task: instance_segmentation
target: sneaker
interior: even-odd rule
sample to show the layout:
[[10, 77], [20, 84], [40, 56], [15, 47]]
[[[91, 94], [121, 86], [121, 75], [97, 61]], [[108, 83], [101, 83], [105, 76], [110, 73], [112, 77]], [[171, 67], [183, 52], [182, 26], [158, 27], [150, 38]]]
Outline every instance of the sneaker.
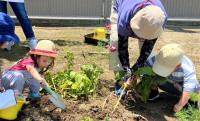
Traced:
[[[117, 80], [115, 84], [116, 93], [114, 93], [118, 96], [120, 96], [123, 90], [121, 87], [122, 85], [119, 84], [121, 80]], [[125, 90], [122, 96], [122, 100], [123, 99], [127, 96], [127, 90]]]
[[20, 97], [18, 98], [21, 98], [25, 100], [26, 100], [22, 94], [18, 96]]
[[4, 48], [2, 49], [10, 51], [12, 46], [14, 45], [15, 41], [7, 41], [7, 46]]
[[153, 101], [158, 98], [159, 98], [159, 94], [158, 90], [151, 90], [148, 101]]
[[184, 109], [186, 109], [190, 106], [195, 108], [198, 109], [199, 109], [197, 100], [196, 102], [189, 100], [188, 102], [184, 107]]
[[41, 98], [40, 94], [38, 93], [29, 93], [28, 97], [26, 97], [30, 99], [31, 98]]
[[39, 41], [35, 38], [26, 39], [29, 41], [29, 42], [27, 46], [31, 49], [29, 50], [34, 50], [38, 42]]

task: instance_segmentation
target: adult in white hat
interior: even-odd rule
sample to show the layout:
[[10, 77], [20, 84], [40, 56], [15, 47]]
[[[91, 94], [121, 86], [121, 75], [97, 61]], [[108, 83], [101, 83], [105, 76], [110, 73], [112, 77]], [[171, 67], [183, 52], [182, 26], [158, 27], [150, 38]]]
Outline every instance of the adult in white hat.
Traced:
[[[124, 81], [130, 80], [132, 75], [132, 74], [131, 70], [135, 72], [138, 68], [143, 67], [146, 60], [150, 55], [153, 49], [155, 43], [158, 37], [160, 36], [164, 29], [166, 25], [167, 21], [167, 14], [160, 0], [112, 0], [111, 17], [110, 16], [111, 26], [111, 33], [110, 38], [111, 42], [110, 45], [112, 46], [116, 46], [118, 51], [114, 52], [110, 52], [110, 59], [109, 66], [110, 70], [112, 70], [116, 73], [117, 71], [124, 70], [125, 74]], [[135, 64], [134, 64], [131, 68], [129, 64], [128, 43], [128, 37], [138, 38], [139, 42], [140, 51], [140, 55]]]
[[[31, 22], [28, 17], [25, 7], [24, 0], [0, 0], [0, 12], [3, 12], [7, 14], [7, 3], [9, 3], [15, 14], [20, 23], [21, 26], [26, 37], [26, 38], [29, 42], [27, 46], [32, 50], [36, 47], [38, 41], [35, 37], [34, 31], [33, 31]], [[5, 49], [10, 50], [13, 45], [14, 45], [14, 41], [8, 41], [6, 46]]]
[[145, 65], [148, 67], [152, 67], [153, 71], [158, 75], [162, 77], [166, 77], [168, 81], [163, 85], [159, 85], [155, 84], [151, 86], [151, 92], [149, 97], [149, 101], [152, 101], [159, 97], [158, 87], [166, 92], [181, 96], [180, 100], [175, 104], [174, 108], [174, 112], [178, 112], [177, 111], [182, 109], [187, 106], [187, 102], [188, 103], [198, 109], [198, 102], [192, 102], [189, 98], [189, 93], [194, 92], [198, 93], [199, 91], [199, 83], [196, 77], [196, 73], [195, 68], [191, 60], [185, 56], [181, 46], [177, 44], [171, 43], [173, 44], [168, 44], [163, 47], [162, 48], [158, 54], [159, 55], [154, 56], [146, 61]]

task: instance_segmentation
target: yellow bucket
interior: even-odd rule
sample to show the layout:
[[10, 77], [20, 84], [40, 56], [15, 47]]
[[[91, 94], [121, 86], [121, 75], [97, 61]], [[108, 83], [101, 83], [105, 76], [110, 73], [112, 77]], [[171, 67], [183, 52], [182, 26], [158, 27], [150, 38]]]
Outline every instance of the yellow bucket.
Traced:
[[17, 118], [17, 115], [19, 111], [20, 111], [22, 107], [25, 102], [25, 100], [19, 97], [18, 96], [17, 102], [18, 103], [14, 106], [4, 109], [0, 110], [0, 118], [8, 120], [13, 120]]
[[106, 33], [104, 29], [95, 29], [94, 36], [93, 38], [99, 40], [106, 40]]

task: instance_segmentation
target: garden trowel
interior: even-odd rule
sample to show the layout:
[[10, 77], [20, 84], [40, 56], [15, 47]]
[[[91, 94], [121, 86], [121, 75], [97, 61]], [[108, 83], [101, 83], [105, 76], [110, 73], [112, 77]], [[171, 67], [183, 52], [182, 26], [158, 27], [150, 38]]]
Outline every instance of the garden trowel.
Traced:
[[66, 106], [63, 101], [61, 97], [56, 93], [49, 88], [49, 87], [42, 84], [42, 82], [40, 82], [40, 83], [45, 90], [50, 94], [50, 100], [55, 106], [64, 110], [66, 110]]

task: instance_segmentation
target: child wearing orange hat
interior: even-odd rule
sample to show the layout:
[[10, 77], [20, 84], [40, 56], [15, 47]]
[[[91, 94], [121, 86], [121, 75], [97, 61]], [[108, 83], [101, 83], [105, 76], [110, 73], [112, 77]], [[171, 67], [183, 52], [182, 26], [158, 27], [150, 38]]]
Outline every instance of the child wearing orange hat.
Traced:
[[[28, 54], [23, 58], [21, 59], [15, 64], [11, 67], [6, 69], [5, 73], [4, 71], [1, 78], [1, 85], [6, 89], [15, 89], [19, 90], [20, 94], [22, 94], [24, 89], [29, 87], [30, 88], [30, 92], [29, 93], [28, 98], [38, 98], [42, 97], [39, 94], [40, 87], [40, 83], [41, 81], [44, 85], [48, 85], [46, 81], [40, 74], [41, 74], [51, 68], [54, 64], [54, 60], [58, 55], [55, 50], [55, 46], [54, 43], [49, 40], [41, 40], [37, 45], [35, 49], [36, 50], [30, 50]], [[20, 96], [24, 97], [21, 95], [20, 95]]]

